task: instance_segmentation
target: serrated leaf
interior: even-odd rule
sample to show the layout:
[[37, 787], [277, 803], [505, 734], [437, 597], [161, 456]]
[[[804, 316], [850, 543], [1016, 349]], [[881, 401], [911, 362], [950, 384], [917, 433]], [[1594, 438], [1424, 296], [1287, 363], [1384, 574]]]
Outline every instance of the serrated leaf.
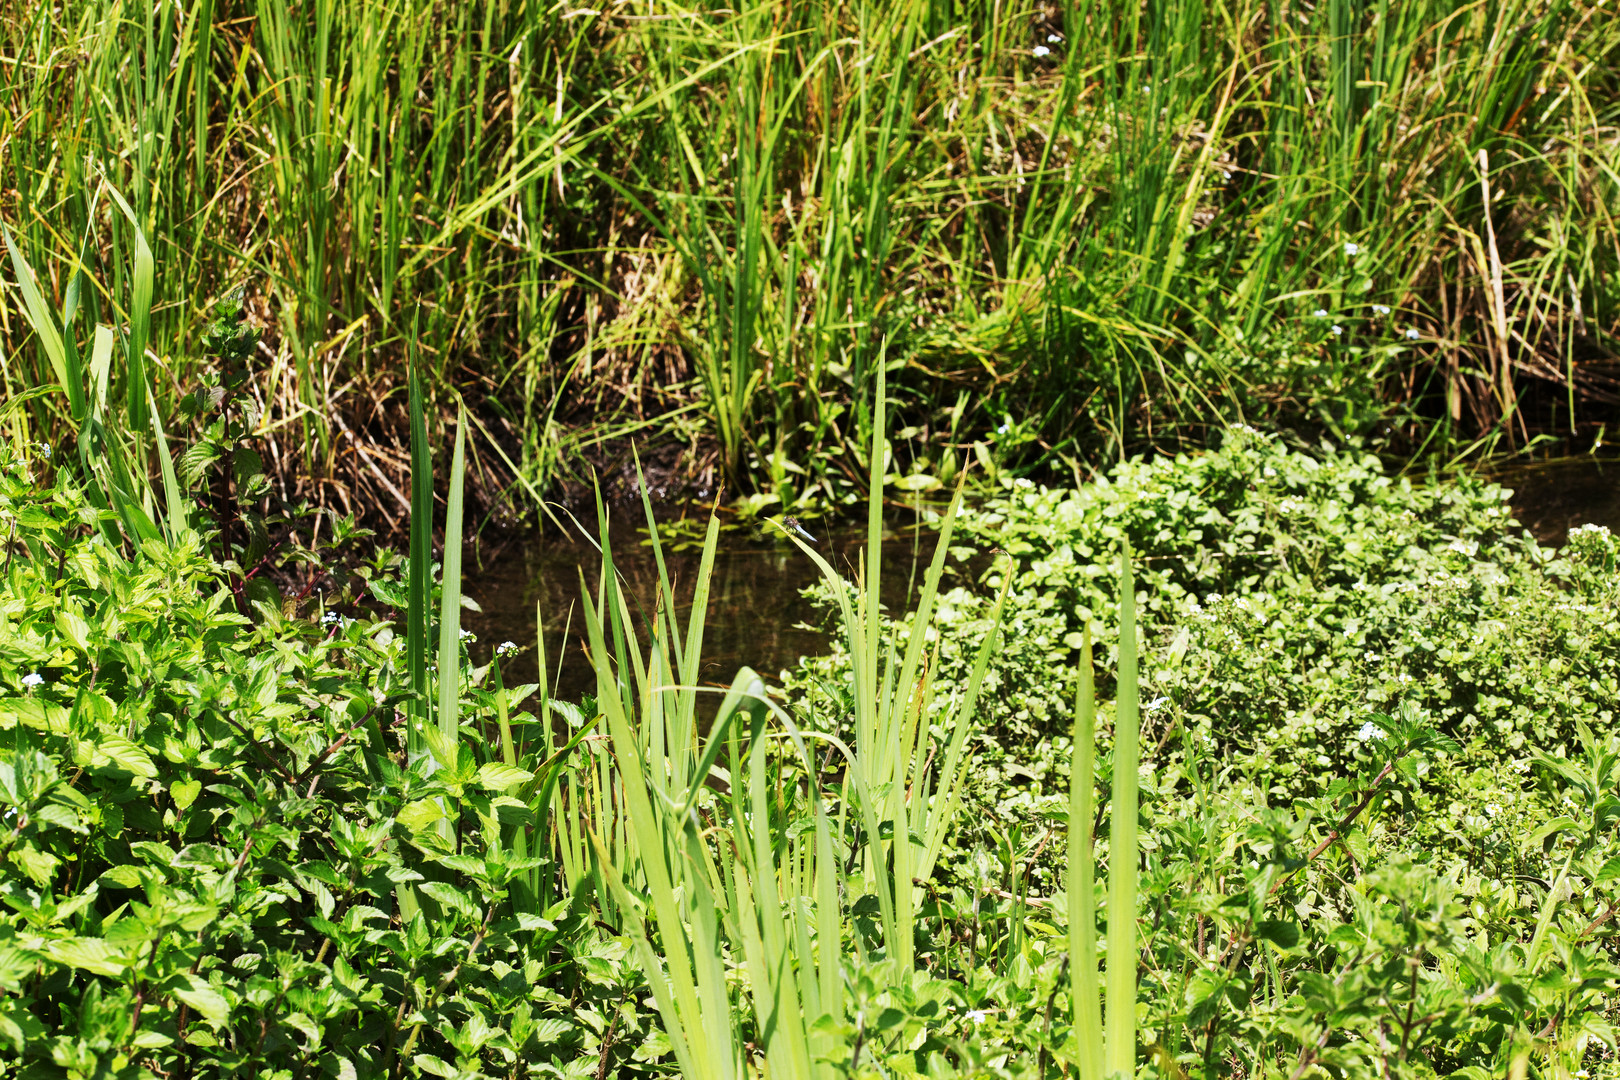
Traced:
[[191, 806], [200, 794], [202, 785], [199, 780], [192, 779], [171, 782], [169, 790], [177, 810], [182, 812]]
[[410, 803], [396, 815], [396, 820], [407, 828], [413, 835], [425, 830], [445, 816], [444, 811], [438, 799], [424, 799]]
[[1300, 941], [1300, 926], [1293, 921], [1277, 920], [1261, 920], [1256, 925], [1256, 935], [1283, 949], [1293, 949]]
[[46, 1029], [19, 998], [8, 996], [0, 1000], [0, 1043], [10, 1044], [14, 1053], [21, 1054], [28, 1045], [45, 1037]]
[[482, 913], [478, 907], [466, 893], [446, 883], [440, 882], [425, 881], [417, 885], [419, 891], [473, 919], [481, 919]]
[[145, 750], [122, 736], [111, 734], [101, 736], [95, 745], [91, 765], [93, 770], [107, 771], [115, 768], [142, 778], [151, 778], [157, 776], [157, 768]]
[[113, 977], [122, 976], [129, 964], [128, 959], [100, 938], [84, 937], [46, 942], [41, 951], [48, 957], [59, 963], [95, 974]]
[[1560, 816], [1547, 822], [1532, 832], [1529, 841], [1532, 845], [1538, 843], [1558, 833], [1566, 831], [1581, 831], [1583, 827], [1579, 821], [1567, 816]]
[[89, 651], [89, 627], [86, 621], [76, 613], [66, 610], [62, 610], [57, 613], [55, 621], [56, 628], [81, 651]]
[[533, 774], [523, 769], [497, 762], [487, 762], [478, 769], [477, 780], [480, 785], [491, 791], [502, 792], [519, 785], [527, 783], [533, 779]]
[[197, 976], [188, 973], [182, 976], [184, 982], [171, 990], [174, 996], [195, 1010], [212, 1027], [217, 1029], [225, 1025], [230, 1013], [230, 1007], [226, 998], [215, 988]]
[[106, 870], [97, 880], [101, 882], [105, 882], [120, 888], [131, 889], [140, 887], [144, 880], [142, 873], [138, 868], [128, 865], [122, 865]]

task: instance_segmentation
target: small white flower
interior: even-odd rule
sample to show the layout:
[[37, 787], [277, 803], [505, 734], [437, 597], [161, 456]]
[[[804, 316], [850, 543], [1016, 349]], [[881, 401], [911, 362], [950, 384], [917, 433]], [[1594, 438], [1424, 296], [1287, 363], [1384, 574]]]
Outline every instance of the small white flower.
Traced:
[[1344, 252], [1347, 257], [1354, 257], [1360, 253], [1359, 245], [1352, 241], [1347, 241], [1344, 245]]
[[1376, 304], [1372, 306], [1375, 313], [1382, 315], [1389, 315], [1392, 309], [1386, 305]]
[[1335, 336], [1341, 336], [1343, 332], [1343, 328], [1339, 324], [1335, 324], [1330, 327], [1330, 332]]
[[21, 681], [24, 686], [30, 688], [42, 685], [45, 681], [44, 677], [37, 672], [33, 672], [23, 677]]
[[476, 641], [476, 637], [473, 632], [465, 628], [458, 628], [458, 636], [461, 641]]
[[1483, 808], [1486, 815], [1494, 818], [1500, 811], [1500, 806], [1494, 802], [1488, 803]]
[[1048, 46], [1042, 45], [1037, 45], [1032, 50], [1032, 55], [1038, 58], [1042, 58], [1050, 55], [1051, 50]]
[[1006, 434], [1010, 429], [1010, 424], [1005, 422], [997, 426], [997, 434]]
[[1318, 308], [1312, 313], [1314, 318], [1327, 318], [1328, 314], [1325, 309]]
[[1357, 732], [1357, 738], [1362, 742], [1367, 742], [1371, 740], [1382, 740], [1386, 738], [1386, 733], [1370, 721], [1363, 724]]
[[341, 617], [337, 611], [329, 610], [323, 614], [321, 622], [325, 625], [331, 625], [337, 623]]
[[519, 650], [519, 646], [514, 642], [509, 640], [502, 643], [495, 648], [494, 653], [497, 657], [504, 657], [516, 654]]
[[967, 1019], [976, 1024], [980, 1024], [986, 1021], [987, 1015], [984, 1010], [970, 1010], [965, 1014]]
[[1224, 180], [1231, 180], [1232, 174], [1230, 170], [1222, 170], [1222, 176]]
[[1049, 33], [1046, 39], [1048, 43], [1054, 44], [1059, 43], [1063, 40], [1061, 35], [1057, 33]]
[[1415, 328], [1408, 328], [1405, 333], [1405, 337], [1409, 340], [1419, 340], [1420, 336], [1420, 332]]
[[48, 460], [52, 454], [52, 448], [50, 444], [46, 442], [39, 442], [38, 447], [41, 456]]
[[1149, 702], [1143, 707], [1145, 712], [1151, 714], [1156, 712], [1166, 704], [1168, 703], [1169, 698], [1161, 696]]

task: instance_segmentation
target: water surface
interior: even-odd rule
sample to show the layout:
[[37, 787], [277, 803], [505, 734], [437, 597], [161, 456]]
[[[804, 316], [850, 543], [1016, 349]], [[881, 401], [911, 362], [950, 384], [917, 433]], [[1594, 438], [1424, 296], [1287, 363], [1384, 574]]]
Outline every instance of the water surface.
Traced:
[[[800, 593], [822, 579], [817, 567], [802, 551], [767, 527], [766, 534], [744, 528], [723, 531], [712, 574], [701, 678], [705, 684], [729, 686], [740, 666], [750, 666], [769, 678], [795, 665], [800, 657], [828, 652], [828, 636], [820, 627], [823, 613]], [[537, 539], [514, 545], [491, 557], [482, 568], [468, 564], [465, 591], [483, 610], [463, 614], [463, 625], [479, 636], [474, 658], [482, 663], [495, 645], [508, 639], [526, 647], [534, 645], [538, 603], [553, 678], [564, 701], [595, 692], [595, 676], [584, 654], [585, 630], [579, 607], [582, 575], [595, 597], [600, 558], [595, 547], [582, 538], [552, 529]], [[916, 528], [915, 515], [903, 514], [885, 522], [881, 600], [887, 610], [904, 612], [921, 584], [938, 537], [931, 527]], [[614, 513], [610, 520], [611, 547], [617, 570], [637, 614], [650, 623], [659, 575], [642, 514]], [[805, 528], [818, 539], [817, 549], [845, 578], [852, 578], [866, 538], [865, 514], [853, 510], [848, 517], [805, 521]], [[702, 553], [696, 546], [672, 552], [666, 540], [665, 559], [679, 605], [678, 614], [683, 630], [690, 616], [690, 600]], [[520, 657], [510, 683], [537, 678], [533, 650]], [[947, 561], [947, 583], [960, 564]]]
[[[715, 563], [703, 651], [702, 681], [726, 686], [744, 664], [771, 678], [803, 657], [827, 652], [828, 638], [820, 626], [824, 614], [800, 593], [821, 579], [813, 563], [795, 546], [774, 535], [733, 528], [723, 533]], [[536, 539], [513, 544], [478, 566], [468, 565], [466, 592], [482, 607], [482, 613], [465, 613], [463, 623], [481, 638], [473, 656], [483, 663], [495, 644], [508, 639], [526, 647], [534, 645], [537, 604], [553, 678], [565, 701], [595, 691], [594, 674], [585, 657], [583, 624], [578, 606], [582, 576], [594, 593], [600, 559], [594, 545], [554, 529]], [[1570, 528], [1592, 522], [1620, 532], [1620, 460], [1586, 458], [1509, 466], [1492, 471], [1491, 478], [1514, 491], [1511, 504], [1520, 522], [1543, 544], [1562, 545]], [[914, 515], [902, 514], [887, 522], [883, 545], [884, 567], [882, 601], [890, 611], [907, 611], [933, 552], [936, 535], [930, 527], [917, 528]], [[609, 521], [614, 559], [631, 599], [650, 621], [658, 571], [650, 546], [645, 544], [645, 519], [617, 511]], [[849, 578], [865, 540], [865, 514], [853, 509], [847, 517], [806, 522], [806, 528], [819, 539], [818, 551]], [[665, 553], [685, 626], [700, 554], [695, 548]], [[507, 682], [534, 681], [536, 673], [532, 648], [517, 660]], [[947, 560], [947, 574], [963, 572], [959, 564]]]

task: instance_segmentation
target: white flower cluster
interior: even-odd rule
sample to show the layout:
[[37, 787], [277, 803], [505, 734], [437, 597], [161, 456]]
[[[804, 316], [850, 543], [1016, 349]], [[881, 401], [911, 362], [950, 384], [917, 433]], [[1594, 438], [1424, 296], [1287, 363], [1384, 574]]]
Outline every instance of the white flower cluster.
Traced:
[[1357, 739], [1364, 743], [1373, 740], [1382, 740], [1386, 738], [1386, 733], [1369, 720], [1363, 724], [1357, 732]]
[[519, 646], [514, 642], [509, 640], [503, 642], [494, 649], [494, 656], [503, 658], [514, 655], [519, 651]]
[[475, 634], [471, 631], [465, 628], [458, 628], [458, 635], [460, 640], [464, 642], [475, 642], [477, 639]]
[[21, 681], [25, 687], [32, 688], [43, 685], [45, 681], [44, 677], [37, 672], [33, 672], [23, 677]]

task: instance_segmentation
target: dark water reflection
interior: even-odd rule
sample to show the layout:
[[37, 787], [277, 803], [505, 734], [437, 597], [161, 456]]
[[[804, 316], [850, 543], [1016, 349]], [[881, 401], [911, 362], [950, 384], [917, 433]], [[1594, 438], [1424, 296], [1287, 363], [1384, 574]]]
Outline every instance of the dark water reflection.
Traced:
[[[545, 628], [547, 656], [560, 694], [568, 701], [595, 690], [594, 675], [583, 652], [584, 629], [579, 610], [581, 573], [594, 594], [600, 558], [590, 543], [552, 530], [538, 540], [512, 545], [480, 567], [468, 565], [466, 592], [482, 606], [482, 614], [464, 613], [463, 624], [480, 636], [474, 659], [485, 662], [492, 647], [506, 639], [531, 648], [516, 661], [508, 682], [533, 681], [537, 602]], [[825, 633], [800, 624], [817, 624], [821, 614], [799, 593], [820, 579], [814, 564], [786, 540], [738, 530], [724, 532], [715, 563], [703, 651], [702, 682], [725, 686], [745, 664], [771, 678], [803, 656], [824, 653], [828, 644]], [[1561, 544], [1570, 528], [1592, 522], [1620, 532], [1620, 461], [1587, 458], [1506, 467], [1492, 472], [1492, 479], [1514, 490], [1512, 505], [1521, 523], [1544, 544]], [[936, 537], [931, 527], [916, 528], [914, 514], [890, 521], [884, 539], [883, 602], [890, 611], [907, 611], [931, 556]], [[617, 514], [610, 523], [615, 562], [632, 598], [650, 618], [658, 572], [639, 515]], [[847, 577], [865, 539], [865, 517], [852, 512], [847, 519], [828, 519], [806, 524], [821, 541], [818, 549]], [[683, 604], [681, 624], [689, 618], [690, 594], [700, 564], [698, 551], [666, 551], [667, 566]]]
[[[722, 533], [713, 571], [703, 647], [702, 683], [728, 686], [741, 666], [750, 666], [771, 678], [803, 657], [828, 651], [827, 635], [817, 628], [822, 613], [799, 593], [820, 580], [818, 568], [795, 546], [774, 536], [733, 528]], [[465, 592], [481, 606], [482, 613], [463, 612], [463, 626], [479, 635], [473, 659], [485, 663], [492, 647], [507, 639], [530, 648], [536, 639], [536, 604], [545, 628], [547, 657], [561, 698], [572, 701], [595, 690], [595, 677], [582, 648], [586, 635], [580, 608], [581, 574], [595, 600], [600, 561], [596, 549], [584, 540], [552, 530], [539, 539], [511, 547], [493, 557], [481, 568], [467, 564]], [[888, 522], [883, 541], [882, 603], [891, 611], [907, 609], [909, 596], [919, 589], [937, 538], [933, 528], [916, 528], [913, 514]], [[646, 536], [645, 518], [615, 514], [609, 523], [614, 561], [638, 618], [650, 623], [659, 572]], [[824, 519], [804, 524], [819, 541], [818, 550], [840, 573], [851, 578], [865, 540], [865, 519], [852, 513], [847, 520]], [[678, 614], [683, 629], [690, 616], [691, 593], [700, 565], [700, 550], [671, 552], [666, 541], [665, 560], [680, 606]], [[529, 648], [506, 677], [508, 684], [536, 680], [535, 653]], [[648, 633], [637, 629], [644, 650]]]
[[1562, 545], [1570, 529], [1585, 524], [1598, 524], [1620, 533], [1620, 460], [1588, 457], [1508, 466], [1491, 472], [1491, 479], [1514, 492], [1511, 504], [1520, 522], [1543, 544]]

